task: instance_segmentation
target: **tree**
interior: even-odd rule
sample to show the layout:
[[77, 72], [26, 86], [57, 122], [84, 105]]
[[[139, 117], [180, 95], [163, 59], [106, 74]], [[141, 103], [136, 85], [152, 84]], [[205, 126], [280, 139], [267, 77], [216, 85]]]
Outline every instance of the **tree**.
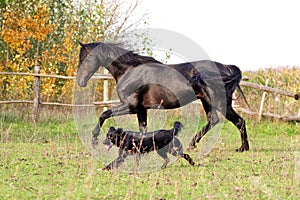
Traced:
[[[0, 71], [25, 72], [33, 72], [34, 65], [39, 65], [41, 69], [41, 73], [74, 76], [77, 69], [79, 41], [85, 42], [102, 41], [115, 41], [122, 40], [126, 31], [133, 30], [136, 26], [138, 22], [130, 23], [130, 17], [137, 7], [140, 1], [134, 0], [128, 4], [128, 1], [122, 0], [113, 1], [111, 0], [103, 0], [99, 1], [95, 0], [86, 1], [60, 0], [16, 0], [10, 1], [6, 0], [2, 1], [0, 10], [3, 17], [0, 29], [0, 44], [1, 48], [0, 57]], [[31, 100], [32, 92], [32, 78], [28, 77], [4, 76], [0, 75], [0, 84], [4, 86], [0, 90], [2, 98], [7, 99], [26, 98]], [[74, 82], [57, 79], [43, 78], [41, 84], [42, 100], [64, 100], [71, 101], [71, 93]]]

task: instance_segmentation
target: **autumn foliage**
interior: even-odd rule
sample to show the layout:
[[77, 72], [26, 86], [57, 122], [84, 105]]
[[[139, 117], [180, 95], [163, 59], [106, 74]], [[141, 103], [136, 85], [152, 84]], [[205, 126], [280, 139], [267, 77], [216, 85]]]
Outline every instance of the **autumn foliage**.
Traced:
[[[126, 29], [126, 25], [129, 16], [122, 14], [123, 5], [121, 1], [100, 1], [95, 0], [88, 3], [84, 1], [52, 0], [48, 1], [44, 0], [27, 0], [23, 1], [15, 0], [2, 2], [1, 9], [0, 45], [1, 49], [0, 54], [0, 71], [33, 73], [34, 66], [38, 65], [41, 69], [41, 74], [49, 74], [70, 76], [74, 76], [77, 70], [78, 60], [79, 41], [85, 42], [89, 42], [111, 40], [122, 37], [122, 33]], [[28, 100], [32, 100], [33, 77], [29, 76], [22, 76], [0, 75], [0, 100], [19, 99]], [[54, 101], [70, 103], [72, 98], [72, 93], [75, 81], [50, 78], [41, 78], [41, 101]], [[137, 4], [132, 4], [128, 9], [134, 10]]]

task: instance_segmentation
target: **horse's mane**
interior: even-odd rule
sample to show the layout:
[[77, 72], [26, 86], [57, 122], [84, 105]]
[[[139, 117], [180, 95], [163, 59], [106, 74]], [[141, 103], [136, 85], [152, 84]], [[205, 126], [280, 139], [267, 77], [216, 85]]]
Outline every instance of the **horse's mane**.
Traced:
[[97, 42], [99, 43], [92, 43], [88, 44], [90, 48], [94, 48], [98, 46], [102, 54], [110, 57], [113, 58], [112, 62], [117, 62], [121, 63], [135, 67], [142, 64], [149, 63], [161, 63], [152, 57], [146, 56], [142, 56], [132, 51], [127, 50], [120, 47], [119, 44], [107, 43]]
[[135, 67], [142, 64], [149, 63], [156, 63], [163, 64], [159, 61], [158, 61], [152, 57], [146, 56], [142, 56], [131, 51], [128, 52], [128, 53], [123, 56], [120, 57], [120, 61], [121, 61], [125, 63], [127, 62], [125, 61], [129, 61], [128, 64], [130, 64]]

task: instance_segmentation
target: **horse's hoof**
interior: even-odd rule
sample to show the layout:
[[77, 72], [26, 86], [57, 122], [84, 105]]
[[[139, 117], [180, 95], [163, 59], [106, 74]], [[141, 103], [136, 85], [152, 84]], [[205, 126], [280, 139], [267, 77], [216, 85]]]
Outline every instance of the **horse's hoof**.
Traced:
[[99, 144], [99, 140], [97, 138], [93, 138], [92, 141], [92, 146], [95, 150], [97, 148]]
[[236, 149], [236, 152], [240, 152], [249, 151], [249, 146], [241, 146], [240, 148]]

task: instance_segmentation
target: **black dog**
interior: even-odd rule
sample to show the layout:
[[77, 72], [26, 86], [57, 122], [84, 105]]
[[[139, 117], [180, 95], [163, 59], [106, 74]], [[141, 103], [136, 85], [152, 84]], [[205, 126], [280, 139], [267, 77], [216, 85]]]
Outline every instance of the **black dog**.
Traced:
[[167, 154], [168, 153], [174, 156], [181, 157], [187, 160], [189, 164], [194, 165], [193, 161], [188, 154], [183, 153], [182, 145], [180, 141], [176, 136], [183, 126], [180, 122], [174, 122], [174, 128], [170, 130], [158, 130], [153, 132], [139, 133], [140, 132], [125, 131], [121, 128], [115, 129], [114, 127], [110, 127], [106, 138], [103, 144], [106, 145], [106, 149], [109, 150], [115, 144], [119, 149], [119, 154], [118, 158], [102, 169], [105, 170], [109, 170], [113, 168], [116, 168], [122, 163], [129, 153], [134, 154], [138, 154], [147, 153], [156, 150], [159, 155], [164, 159], [164, 165], [163, 163], [162, 168], [166, 167], [169, 161]]

